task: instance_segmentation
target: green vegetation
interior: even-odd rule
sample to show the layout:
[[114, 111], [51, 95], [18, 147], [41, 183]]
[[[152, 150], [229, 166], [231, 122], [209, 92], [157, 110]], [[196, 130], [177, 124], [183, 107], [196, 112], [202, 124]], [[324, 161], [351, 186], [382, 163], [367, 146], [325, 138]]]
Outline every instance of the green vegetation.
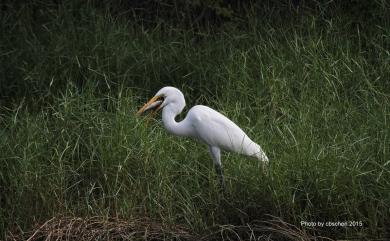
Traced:
[[[1, 10], [0, 71], [0, 240], [10, 232], [31, 230], [35, 224], [59, 215], [119, 217], [123, 219], [146, 217], [161, 221], [165, 226], [180, 224], [197, 233], [207, 233], [210, 227], [223, 224], [241, 225], [268, 218], [269, 213], [301, 228], [300, 221], [362, 221], [364, 227], [306, 228], [308, 232], [333, 237], [384, 237], [390, 221], [390, 24], [388, 3], [377, 1], [381, 7], [376, 19], [364, 22], [343, 15], [327, 18], [311, 14], [289, 15], [288, 21], [259, 18], [249, 15], [244, 19], [232, 19], [212, 27], [188, 28], [184, 25], [160, 22], [146, 23], [128, 15], [114, 14], [106, 9], [88, 5], [82, 6], [44, 5], [40, 8], [22, 5]], [[160, 88], [169, 85], [182, 89], [189, 107], [196, 104], [209, 105], [225, 114], [237, 123], [266, 151], [271, 161], [268, 174], [263, 173], [259, 161], [234, 154], [223, 154], [223, 164], [228, 190], [224, 196], [218, 191], [218, 182], [207, 148], [199, 143], [167, 134], [158, 118], [149, 122], [134, 116], [137, 109]]]

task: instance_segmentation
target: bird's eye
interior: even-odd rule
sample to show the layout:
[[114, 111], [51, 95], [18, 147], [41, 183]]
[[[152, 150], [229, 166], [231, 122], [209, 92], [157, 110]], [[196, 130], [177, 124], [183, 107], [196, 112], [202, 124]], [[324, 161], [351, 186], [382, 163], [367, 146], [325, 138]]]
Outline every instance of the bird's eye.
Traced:
[[163, 103], [164, 99], [164, 96], [159, 96], [157, 100], [158, 101], [162, 101]]

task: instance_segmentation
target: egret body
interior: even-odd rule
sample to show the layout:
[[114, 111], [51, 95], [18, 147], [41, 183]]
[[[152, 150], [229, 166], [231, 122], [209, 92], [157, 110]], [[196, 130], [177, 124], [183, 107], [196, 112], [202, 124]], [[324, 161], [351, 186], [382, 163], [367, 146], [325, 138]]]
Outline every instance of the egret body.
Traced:
[[214, 161], [215, 168], [223, 187], [225, 187], [224, 177], [223, 177], [221, 161], [221, 149], [224, 150], [254, 157], [264, 162], [268, 162], [268, 158], [260, 146], [249, 138], [243, 130], [232, 121], [222, 114], [209, 107], [202, 105], [197, 105], [191, 108], [184, 119], [178, 123], [174, 118], [182, 112], [186, 104], [184, 96], [181, 91], [173, 87], [164, 87], [157, 92], [155, 96], [148, 101], [136, 114], [141, 114], [148, 110], [158, 111], [162, 108], [162, 119], [165, 129], [172, 134], [180, 136], [185, 136], [195, 138], [208, 145], [212, 157]]

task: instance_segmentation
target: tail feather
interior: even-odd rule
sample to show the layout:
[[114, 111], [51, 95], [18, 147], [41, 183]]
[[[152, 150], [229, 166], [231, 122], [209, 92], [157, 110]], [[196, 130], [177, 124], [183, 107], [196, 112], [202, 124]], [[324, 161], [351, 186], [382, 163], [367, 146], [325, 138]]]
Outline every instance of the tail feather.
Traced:
[[252, 141], [250, 144], [246, 145], [246, 147], [243, 151], [242, 153], [246, 155], [255, 157], [256, 158], [261, 161], [265, 162], [269, 162], [269, 160], [267, 156], [260, 146], [256, 143]]
[[258, 144], [256, 144], [257, 148], [256, 148], [257, 150], [255, 154], [255, 157], [261, 161], [265, 162], [269, 162], [269, 159], [265, 153], [262, 149]]

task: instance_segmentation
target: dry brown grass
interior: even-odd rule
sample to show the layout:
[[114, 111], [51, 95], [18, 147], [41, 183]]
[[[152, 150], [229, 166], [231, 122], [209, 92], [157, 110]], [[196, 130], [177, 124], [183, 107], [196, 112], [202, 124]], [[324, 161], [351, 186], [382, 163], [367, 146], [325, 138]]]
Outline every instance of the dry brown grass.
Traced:
[[33, 231], [24, 235], [9, 235], [7, 240], [21, 240], [34, 241], [43, 240], [47, 241], [70, 240], [190, 240], [194, 236], [184, 228], [179, 226], [169, 227], [164, 227], [159, 223], [146, 219], [136, 219], [131, 221], [127, 221], [115, 218], [93, 217], [88, 218], [72, 217], [54, 217], [39, 226]]
[[40, 225], [37, 225], [33, 231], [19, 235], [9, 234], [6, 240], [49, 241], [82, 240], [152, 240], [156, 241], [165, 240], [227, 240], [274, 241], [286, 240], [299, 241], [332, 240], [324, 237], [316, 237], [294, 225], [288, 223], [277, 217], [272, 217], [267, 221], [238, 226], [230, 225], [222, 225], [211, 228], [207, 234], [198, 235], [179, 225], [167, 227], [158, 222], [152, 221], [146, 218], [129, 221], [116, 218], [96, 217], [85, 218], [64, 216], [66, 217], [54, 217]]

